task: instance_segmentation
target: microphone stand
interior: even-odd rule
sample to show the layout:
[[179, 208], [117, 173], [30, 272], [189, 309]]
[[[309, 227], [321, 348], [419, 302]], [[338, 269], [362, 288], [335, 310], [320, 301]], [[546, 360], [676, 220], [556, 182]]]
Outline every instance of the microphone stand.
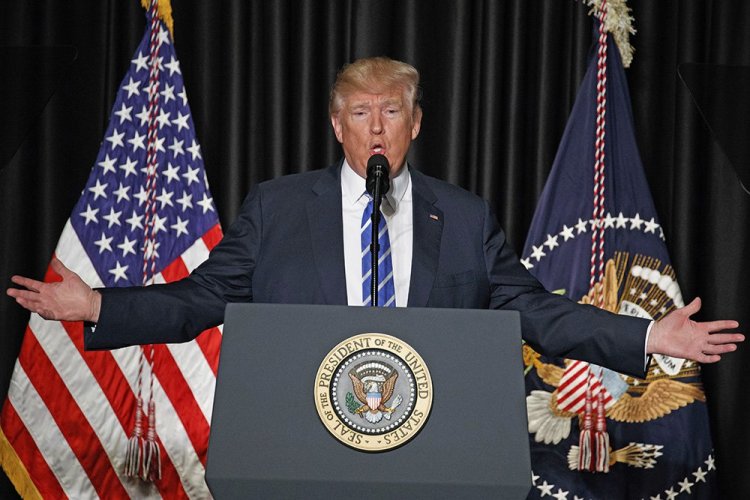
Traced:
[[374, 154], [369, 158], [367, 166], [366, 186], [368, 193], [371, 194], [373, 202], [373, 210], [371, 216], [371, 242], [370, 246], [371, 258], [371, 307], [378, 307], [378, 288], [379, 282], [378, 278], [379, 250], [379, 224], [382, 216], [380, 208], [382, 197], [389, 189], [389, 175], [390, 167], [387, 159], [384, 155], [378, 154]]
[[[378, 287], [379, 241], [379, 224], [381, 216], [380, 206], [382, 198], [381, 188], [382, 182], [378, 178], [374, 184], [373, 193], [373, 211], [371, 217], [371, 243], [370, 247], [371, 253], [371, 307], [378, 307]], [[379, 172], [375, 175], [379, 177], [383, 173]]]

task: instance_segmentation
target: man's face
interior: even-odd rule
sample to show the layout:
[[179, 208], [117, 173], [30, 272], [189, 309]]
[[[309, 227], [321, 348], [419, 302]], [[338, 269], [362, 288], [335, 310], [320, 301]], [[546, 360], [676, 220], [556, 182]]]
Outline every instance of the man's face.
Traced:
[[395, 177], [404, 165], [406, 155], [412, 140], [416, 138], [420, 130], [422, 113], [420, 107], [413, 113], [410, 103], [405, 102], [403, 92], [399, 89], [376, 94], [364, 92], [355, 92], [344, 99], [343, 108], [337, 113], [330, 117], [337, 140], [341, 143], [348, 163], [359, 176], [366, 178], [367, 161], [374, 154], [382, 154], [387, 158], [391, 167], [391, 177]]

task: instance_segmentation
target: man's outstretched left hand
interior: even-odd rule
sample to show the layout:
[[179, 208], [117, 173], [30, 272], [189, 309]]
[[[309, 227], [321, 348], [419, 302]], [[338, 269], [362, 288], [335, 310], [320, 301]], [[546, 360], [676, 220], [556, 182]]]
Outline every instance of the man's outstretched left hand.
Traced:
[[655, 323], [648, 338], [647, 354], [662, 354], [674, 357], [690, 359], [702, 363], [714, 363], [720, 360], [723, 354], [735, 351], [738, 343], [744, 341], [744, 335], [736, 332], [728, 333], [715, 333], [738, 328], [738, 322], [731, 320], [721, 320], [705, 322], [696, 322], [689, 318], [701, 309], [701, 298], [695, 298], [692, 302], [682, 308], [673, 311]]

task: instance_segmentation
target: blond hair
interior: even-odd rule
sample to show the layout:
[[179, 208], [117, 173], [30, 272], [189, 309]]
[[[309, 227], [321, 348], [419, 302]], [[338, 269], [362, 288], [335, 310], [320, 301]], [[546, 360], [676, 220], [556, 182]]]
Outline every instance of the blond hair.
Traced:
[[406, 63], [385, 57], [371, 57], [359, 59], [343, 67], [339, 72], [330, 93], [329, 108], [330, 115], [335, 115], [342, 109], [345, 99], [354, 92], [364, 92], [378, 94], [390, 90], [401, 88], [407, 103], [413, 112], [418, 109], [421, 96], [419, 85], [419, 73], [414, 67]]

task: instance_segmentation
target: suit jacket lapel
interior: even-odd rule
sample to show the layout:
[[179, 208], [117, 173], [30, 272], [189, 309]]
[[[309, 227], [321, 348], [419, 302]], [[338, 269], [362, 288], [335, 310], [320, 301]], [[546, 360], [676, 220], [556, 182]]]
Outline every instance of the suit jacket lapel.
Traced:
[[411, 170], [413, 206], [413, 251], [410, 290], [408, 300], [408, 307], [423, 307], [427, 305], [431, 290], [434, 282], [438, 264], [443, 224], [443, 212], [435, 206], [437, 198], [433, 191], [428, 187], [424, 178], [419, 172]]
[[321, 290], [326, 304], [341, 305], [347, 305], [347, 299], [343, 244], [343, 227], [341, 207], [341, 189], [340, 174], [341, 162], [326, 169], [312, 188], [316, 196], [307, 204], [307, 211], [314, 263], [319, 276]]

